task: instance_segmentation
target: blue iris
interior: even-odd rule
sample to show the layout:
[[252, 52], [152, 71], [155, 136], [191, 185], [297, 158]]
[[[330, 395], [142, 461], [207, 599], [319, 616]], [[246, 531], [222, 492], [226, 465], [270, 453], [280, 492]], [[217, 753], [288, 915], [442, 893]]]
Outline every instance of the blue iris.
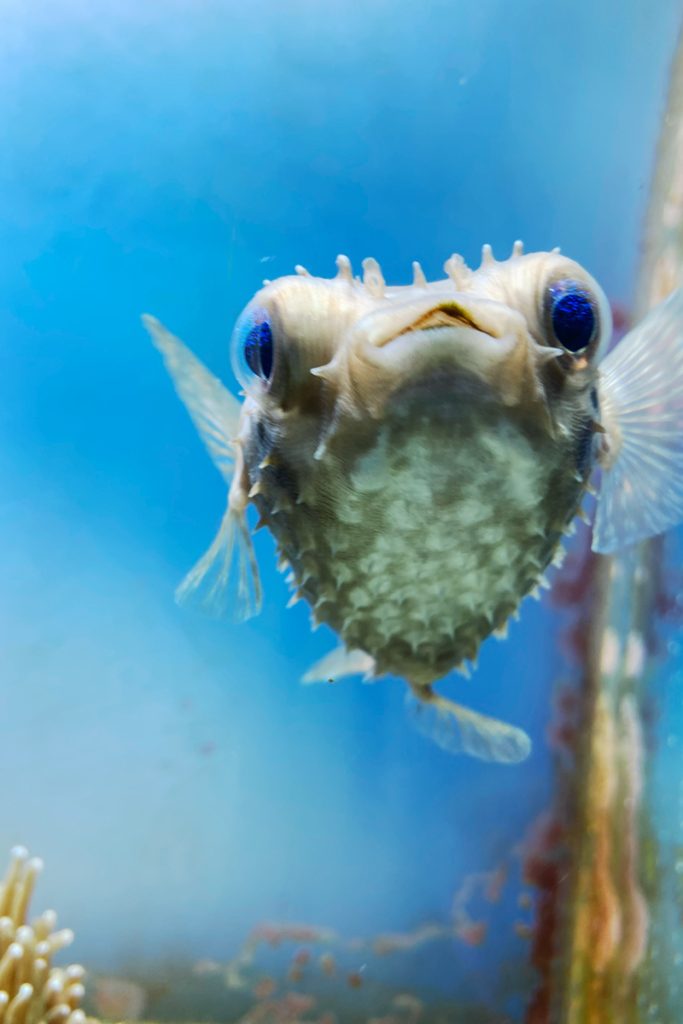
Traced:
[[553, 331], [558, 342], [565, 348], [574, 353], [578, 353], [589, 345], [594, 335], [596, 323], [596, 315], [594, 305], [588, 292], [575, 281], [566, 280], [555, 283], [550, 289], [551, 305], [550, 313]]
[[273, 342], [272, 333], [269, 322], [265, 319], [253, 324], [246, 334], [244, 341], [244, 358], [251, 371], [264, 380], [269, 381], [273, 366]]

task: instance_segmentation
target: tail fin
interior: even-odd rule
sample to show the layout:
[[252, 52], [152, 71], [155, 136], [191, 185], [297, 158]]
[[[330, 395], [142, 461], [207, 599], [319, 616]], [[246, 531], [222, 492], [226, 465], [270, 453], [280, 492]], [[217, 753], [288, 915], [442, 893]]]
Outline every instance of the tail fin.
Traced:
[[520, 763], [529, 756], [532, 746], [530, 738], [523, 730], [491, 717], [481, 714], [428, 691], [424, 694], [416, 688], [408, 693], [406, 702], [409, 714], [418, 730], [443, 749], [451, 753], [464, 753], [486, 761], [509, 763]]

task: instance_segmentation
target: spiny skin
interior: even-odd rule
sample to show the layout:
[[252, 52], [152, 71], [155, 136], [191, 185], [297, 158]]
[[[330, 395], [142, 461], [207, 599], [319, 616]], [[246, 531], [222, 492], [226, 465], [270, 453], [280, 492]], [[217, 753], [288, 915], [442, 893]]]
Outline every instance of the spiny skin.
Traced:
[[[594, 463], [595, 363], [600, 341], [609, 330], [609, 315], [600, 288], [578, 265], [553, 253], [522, 256], [517, 249], [511, 259], [500, 264], [488, 258], [475, 274], [456, 261], [448, 281], [387, 289], [374, 262], [367, 266], [365, 284], [352, 280], [343, 262], [338, 279], [282, 278], [258, 294], [251, 308], [266, 309], [275, 327], [276, 363], [270, 385], [250, 384], [239, 438], [244, 466], [234, 486], [250, 495], [292, 569], [291, 583], [313, 608], [316, 621], [330, 624], [348, 646], [373, 655], [377, 673], [392, 672], [423, 688], [476, 654], [483, 638], [503, 626], [525, 595], [536, 587], [575, 514]], [[543, 315], [548, 282], [568, 278], [584, 283], [594, 296], [603, 324], [590, 347], [578, 357], [559, 351]]]
[[[478, 409], [460, 410], [456, 425], [448, 415], [422, 415], [420, 424], [395, 416], [386, 423], [377, 445], [385, 457], [375, 460], [370, 449], [364, 473], [362, 457], [344, 459], [331, 444], [329, 455], [313, 466], [310, 501], [297, 501], [297, 471], [283, 459], [280, 473], [274, 467], [254, 474], [264, 487], [256, 502], [291, 566], [298, 589], [314, 608], [316, 619], [335, 628], [349, 648], [359, 648], [375, 656], [378, 671], [396, 673], [418, 684], [430, 683], [466, 659], [474, 660], [481, 641], [494, 629], [502, 627], [523, 596], [535, 587], [561, 539], [561, 530], [574, 516], [583, 488], [565, 469], [575, 454], [569, 449], [558, 452], [548, 438], [491, 414], [490, 423], [483, 425]], [[435, 441], [435, 453], [427, 460], [424, 454]]]

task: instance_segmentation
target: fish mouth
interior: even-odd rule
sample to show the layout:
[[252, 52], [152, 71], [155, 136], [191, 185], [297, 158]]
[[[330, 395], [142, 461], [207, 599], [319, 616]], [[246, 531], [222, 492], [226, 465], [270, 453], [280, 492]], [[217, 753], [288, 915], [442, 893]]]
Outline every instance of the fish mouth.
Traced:
[[491, 329], [480, 324], [459, 304], [452, 302], [447, 302], [431, 308], [417, 317], [414, 321], [395, 333], [375, 341], [375, 346], [380, 348], [391, 343], [397, 339], [406, 335], [421, 332], [427, 332], [445, 328], [466, 328], [491, 337], [500, 336]]
[[500, 339], [505, 335], [507, 324], [502, 323], [498, 304], [477, 302], [477, 309], [469, 308], [476, 304], [460, 302], [448, 297], [447, 299], [407, 303], [393, 311], [391, 315], [368, 318], [366, 340], [375, 349], [383, 349], [410, 335], [416, 336], [421, 334], [435, 338], [448, 332], [462, 336], [466, 334], [472, 337], [473, 333], [489, 338]]
[[525, 320], [520, 313], [501, 303], [478, 296], [445, 294], [424, 296], [401, 303], [388, 303], [364, 317], [356, 326], [349, 353], [349, 364], [354, 393], [374, 415], [380, 415], [393, 394], [402, 389], [421, 386], [424, 381], [449, 380], [454, 386], [459, 381], [471, 381], [473, 377], [502, 393], [526, 378], [525, 366], [528, 361], [530, 343]]

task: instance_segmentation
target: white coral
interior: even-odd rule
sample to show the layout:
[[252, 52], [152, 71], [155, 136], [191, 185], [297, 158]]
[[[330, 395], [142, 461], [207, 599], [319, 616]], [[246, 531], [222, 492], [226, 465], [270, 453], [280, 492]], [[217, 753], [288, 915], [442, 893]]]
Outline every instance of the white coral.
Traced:
[[73, 932], [68, 929], [56, 930], [57, 917], [50, 909], [28, 923], [27, 916], [35, 881], [43, 866], [41, 859], [29, 857], [25, 847], [15, 847], [11, 853], [11, 862], [5, 878], [0, 887], [0, 1024], [86, 1024], [87, 1018], [80, 1006], [84, 995], [84, 968], [77, 964], [60, 969], [51, 965], [53, 956], [73, 941]]

